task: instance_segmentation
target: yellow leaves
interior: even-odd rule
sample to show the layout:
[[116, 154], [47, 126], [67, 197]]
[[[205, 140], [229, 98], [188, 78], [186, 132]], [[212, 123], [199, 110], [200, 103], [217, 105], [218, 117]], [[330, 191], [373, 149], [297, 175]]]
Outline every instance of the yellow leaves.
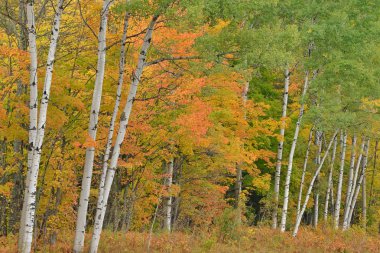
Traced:
[[[4, 127], [3, 125], [7, 118], [6, 111], [2, 106], [0, 108], [0, 125], [1, 123], [0, 127]], [[0, 104], [0, 106], [1, 105], [3, 104]]]
[[80, 142], [76, 141], [74, 143], [73, 141], [73, 146], [76, 148], [81, 148], [82, 146], [82, 144]]
[[258, 190], [262, 192], [267, 192], [271, 189], [270, 188], [271, 175], [266, 173], [262, 175], [260, 175], [258, 176], [253, 178], [252, 183], [253, 187]]
[[10, 124], [12, 125], [8, 125], [3, 131], [9, 141], [12, 141], [17, 139], [20, 140], [26, 139], [27, 135], [27, 131], [18, 124]]
[[88, 135], [87, 134], [86, 141], [81, 145], [86, 148], [91, 147], [95, 148], [97, 145], [96, 141], [90, 136]]
[[378, 107], [380, 107], [380, 99], [370, 100], [367, 98], [363, 98], [365, 99], [362, 99], [361, 109], [374, 113], [376, 113], [378, 111]]
[[233, 59], [234, 57], [234, 55], [232, 54], [227, 54], [223, 56], [227, 59]]
[[77, 140], [72, 143], [72, 146], [76, 148], [87, 148], [91, 147], [95, 148], [97, 145], [96, 141], [90, 136], [89, 135], [87, 131], [86, 134], [86, 139], [82, 142]]
[[191, 139], [196, 143], [199, 143], [206, 134], [209, 128], [212, 125], [208, 117], [211, 111], [211, 107], [210, 107], [204, 102], [196, 98], [189, 107], [187, 115], [186, 113], [178, 117], [176, 121], [172, 124], [180, 127], [180, 133], [187, 134], [191, 135]]
[[100, 191], [96, 188], [92, 188], [91, 190], [90, 188], [90, 197], [95, 198], [99, 197], [98, 196], [98, 191]]
[[227, 27], [230, 23], [230, 21], [226, 21], [222, 20], [218, 19], [220, 20], [217, 20], [217, 24], [209, 29], [209, 34], [216, 34], [220, 32], [223, 28]]
[[15, 59], [21, 63], [22, 61], [26, 62], [23, 64], [27, 64], [29, 63], [28, 58], [29, 60], [28, 53], [25, 51], [21, 50], [16, 47], [10, 47], [5, 45], [1, 45], [0, 43], [0, 55], [2, 55], [4, 57], [11, 57]]
[[53, 85], [59, 82], [56, 82], [53, 84], [51, 100], [55, 102], [53, 103], [59, 107], [57, 108], [72, 108], [76, 111], [79, 111], [84, 112], [85, 110], [86, 109], [82, 99], [65, 94], [65, 93], [61, 86], [60, 88], [56, 88], [57, 85]]
[[172, 185], [170, 186], [172, 187], [167, 187], [167, 186], [163, 189], [162, 194], [162, 196], [166, 197], [173, 196], [178, 196], [178, 193], [179, 195], [181, 189], [179, 185], [174, 184]]
[[130, 169], [137, 165], [138, 164], [136, 164], [132, 162], [130, 162], [130, 158], [128, 161], [122, 160], [124, 159], [119, 159], [118, 162], [118, 166]]
[[0, 184], [0, 196], [5, 196], [3, 197], [9, 198], [11, 196], [12, 186], [13, 188], [13, 184], [12, 182], [8, 182], [4, 184]]
[[50, 106], [48, 111], [47, 128], [50, 129], [58, 129], [62, 128], [64, 124], [68, 121], [68, 118], [64, 112], [53, 106]]

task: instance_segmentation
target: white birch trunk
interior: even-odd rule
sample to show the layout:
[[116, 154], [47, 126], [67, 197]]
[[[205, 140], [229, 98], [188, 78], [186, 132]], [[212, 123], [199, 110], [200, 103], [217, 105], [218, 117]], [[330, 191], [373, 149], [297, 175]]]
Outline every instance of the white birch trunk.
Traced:
[[[242, 171], [240, 166], [238, 165], [237, 164], [236, 170], [236, 174], [235, 187], [234, 192], [235, 190], [235, 209], [239, 209], [240, 205], [240, 199], [242, 188]], [[240, 220], [239, 216], [238, 219], [239, 220]]]
[[[363, 177], [362, 190], [362, 218], [363, 228], [366, 229], [367, 219], [367, 208], [366, 191], [366, 176], [364, 173]], [[369, 150], [369, 147], [368, 148]]]
[[343, 224], [343, 230], [345, 230], [349, 227], [350, 223], [350, 217], [349, 219], [351, 206], [355, 193], [355, 189], [357, 182], [357, 180], [361, 163], [362, 163], [363, 152], [365, 151], [365, 140], [363, 139], [360, 150], [359, 156], [357, 161], [351, 188], [350, 193], [351, 193], [349, 197], [347, 208], [347, 209], [345, 212], [345, 214]]
[[[313, 225], [316, 229], [318, 225], [319, 211], [319, 192], [316, 192], [314, 198], [314, 206], [313, 221]], [[316, 179], [317, 183], [319, 183], [319, 178]]]
[[168, 175], [167, 182], [166, 184], [169, 195], [166, 200], [166, 215], [164, 225], [164, 229], [168, 231], [169, 232], [171, 231], [171, 227], [172, 209], [172, 202], [171, 189], [173, 177], [173, 174], [174, 162], [172, 158], [168, 165], [167, 172]]
[[307, 171], [308, 159], [310, 150], [311, 142], [312, 144], [313, 127], [310, 131], [309, 135], [308, 144], [306, 152], [304, 161], [302, 174], [301, 179], [299, 192], [297, 206], [297, 219], [298, 217], [300, 212], [301, 206], [302, 197], [303, 189], [305, 179], [306, 169]]
[[59, 0], [57, 6], [52, 29], [49, 50], [47, 60], [47, 66], [42, 97], [40, 107], [37, 132], [35, 138], [35, 144], [33, 147], [33, 153], [32, 166], [28, 175], [29, 179], [26, 197], [26, 209], [23, 240], [22, 244], [22, 252], [30, 252], [31, 248], [35, 218], [36, 197], [36, 193], [41, 152], [44, 136], [46, 125], [47, 112], [50, 94], [51, 83], [52, 81], [53, 67], [55, 56], [60, 25], [60, 21], [63, 10], [63, 0]]
[[278, 206], [279, 198], [280, 182], [282, 162], [283, 150], [285, 130], [285, 122], [287, 114], [288, 95], [289, 89], [290, 77], [290, 73], [288, 68], [286, 68], [285, 73], [284, 91], [283, 98], [283, 102], [282, 113], [280, 133], [280, 138], [278, 146], [277, 159], [275, 175], [274, 190], [274, 204], [272, 216], [272, 228], [277, 228]]
[[319, 165], [315, 172], [310, 184], [308, 190], [306, 194], [305, 200], [299, 215], [297, 218], [294, 230], [293, 231], [293, 236], [296, 236], [298, 232], [302, 217], [305, 211], [315, 182], [323, 166], [325, 160], [327, 156], [335, 138], [338, 132], [337, 130], [332, 137], [330, 142], [322, 159], [322, 160]]
[[150, 252], [151, 240], [152, 238], [154, 225], [157, 217], [158, 211], [160, 204], [161, 198], [161, 194], [158, 199], [158, 200], [155, 210], [151, 226], [150, 227], [149, 234], [147, 242], [147, 252]]
[[363, 140], [362, 143], [359, 156], [357, 161], [355, 170], [354, 175], [352, 186], [351, 193], [351, 201], [354, 194], [354, 191], [356, 186], [359, 174], [360, 169], [360, 165], [362, 165], [363, 159], [363, 155], [365, 151], [365, 140]]
[[[313, 224], [315, 228], [318, 226], [319, 212], [319, 176], [318, 174], [315, 181], [314, 202], [314, 207], [313, 220]], [[322, 143], [322, 141], [323, 133], [319, 131], [316, 131], [316, 141], [318, 146], [318, 150], [317, 155], [315, 161], [317, 168], [321, 163]]]
[[353, 213], [356, 203], [359, 193], [362, 182], [363, 182], [367, 166], [367, 162], [369, 146], [369, 138], [366, 142], [364, 149], [365, 150], [365, 154], [363, 155], [363, 159], [362, 170], [355, 189], [354, 192], [352, 200], [350, 204], [350, 210], [349, 212], [347, 226], [342, 229], [346, 230], [349, 227], [351, 222]]
[[341, 159], [339, 177], [338, 182], [337, 195], [335, 204], [334, 219], [334, 228], [338, 230], [339, 225], [340, 209], [341, 202], [342, 188], [343, 182], [344, 166], [345, 160], [346, 144], [347, 136], [345, 131], [343, 131], [341, 137]]
[[324, 221], [327, 222], [328, 212], [330, 198], [330, 194], [332, 197], [333, 193], [333, 190], [332, 192], [333, 186], [333, 175], [334, 165], [336, 154], [337, 142], [337, 138], [335, 138], [334, 143], [332, 154], [330, 169], [328, 179], [328, 186], [326, 192], [325, 202], [324, 215]]
[[102, 201], [103, 201], [104, 187], [108, 166], [109, 158], [111, 150], [112, 144], [112, 140], [115, 127], [115, 123], [116, 119], [119, 109], [121, 99], [121, 95], [124, 75], [125, 59], [126, 48], [125, 48], [127, 37], [127, 33], [129, 22], [130, 13], [126, 13], [124, 20], [123, 32], [122, 36], [120, 52], [119, 71], [119, 75], [116, 95], [116, 99], [110, 125], [105, 152], [104, 155], [102, 171], [99, 187], [98, 199], [97, 204], [97, 209], [101, 209]]
[[[236, 172], [235, 191], [235, 208], [236, 208], [238, 212], [237, 217], [237, 223], [240, 224], [241, 222], [241, 203], [240, 203], [242, 188], [242, 170], [240, 164], [238, 164], [236, 168]], [[242, 93], [242, 99], [244, 114], [244, 120], [248, 119], [247, 118], [246, 111], [246, 105], [248, 97], [249, 86], [249, 82], [246, 82], [245, 86]], [[244, 148], [244, 144], [243, 147], [241, 148]]]
[[[96, 140], [97, 128], [102, 92], [106, 57], [106, 36], [107, 26], [109, 7], [113, 0], [104, 0], [101, 14], [101, 18], [98, 37], [98, 52], [97, 69], [94, 90], [90, 114], [90, 119], [88, 131], [89, 137], [94, 141]], [[83, 251], [85, 233], [86, 225], [88, 204], [92, 177], [95, 149], [94, 145], [86, 148], [86, 152], [84, 170], [82, 180], [80, 197], [77, 215], [76, 230], [74, 241], [73, 252], [77, 253]]]
[[310, 72], [306, 71], [303, 90], [301, 97], [301, 102], [300, 100], [301, 105], [299, 110], [299, 114], [292, 143], [289, 156], [288, 167], [285, 183], [284, 196], [282, 215], [280, 229], [283, 233], [285, 231], [288, 208], [289, 196], [290, 183], [293, 165], [293, 162], [296, 146], [298, 139], [301, 123], [302, 118], [304, 113], [304, 103], [303, 101], [307, 92], [308, 87], [309, 83], [309, 73]]
[[378, 140], [376, 140], [374, 149], [374, 153], [373, 157], [374, 157], [373, 163], [373, 167], [370, 186], [369, 192], [368, 209], [369, 211], [373, 202], [373, 191], [375, 179], [376, 172], [377, 158]]
[[353, 187], [353, 179], [355, 163], [356, 151], [356, 145], [357, 139], [355, 133], [352, 138], [351, 155], [349, 172], [348, 179], [346, 195], [345, 206], [343, 218], [344, 219], [343, 223], [343, 227], [344, 226], [349, 209], [350, 199], [351, 192]]
[[115, 172], [116, 169], [122, 143], [123, 143], [130, 116], [132, 109], [133, 103], [136, 96], [137, 90], [143, 70], [145, 65], [147, 52], [149, 48], [151, 43], [153, 30], [159, 16], [155, 15], [152, 19], [147, 29], [141, 51], [139, 56], [138, 61], [137, 67], [132, 77], [132, 81], [126, 104], [125, 105], [120, 121], [119, 128], [110, 163], [106, 178], [104, 189], [103, 199], [102, 203], [101, 208], [97, 208], [95, 219], [94, 229], [90, 249], [90, 253], [97, 252], [99, 242], [108, 200], [109, 195]]
[[28, 198], [26, 197], [28, 192], [30, 177], [30, 173], [32, 168], [33, 158], [33, 153], [37, 131], [38, 105], [37, 69], [38, 65], [37, 58], [36, 33], [34, 10], [33, 1], [29, 0], [26, 4], [26, 13], [28, 33], [29, 46], [30, 66], [30, 95], [29, 106], [30, 112], [29, 117], [29, 138], [28, 151], [27, 170], [27, 174], [25, 182], [24, 198], [22, 207], [20, 225], [19, 234], [18, 249], [21, 253], [24, 244], [26, 212], [27, 208]]
[[334, 214], [335, 207], [334, 194], [334, 190], [333, 179], [331, 182], [331, 186], [330, 191], [331, 189], [330, 195], [332, 208], [331, 209], [332, 217]]

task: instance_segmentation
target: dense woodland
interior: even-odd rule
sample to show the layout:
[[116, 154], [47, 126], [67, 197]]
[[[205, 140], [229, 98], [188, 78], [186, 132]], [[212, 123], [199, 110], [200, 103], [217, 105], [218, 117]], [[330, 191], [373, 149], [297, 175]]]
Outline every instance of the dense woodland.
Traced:
[[[294, 243], [312, 248], [338, 237], [323, 251], [380, 252], [380, 162], [378, 157], [380, 125], [380, 2], [376, 0], [149, 0], [1, 0], [0, 6], [0, 247], [9, 252], [223, 252], [265, 252], [260, 243], [270, 245], [266, 252], [283, 252]], [[352, 245], [358, 237], [368, 240], [359, 247]], [[132, 243], [137, 243], [111, 248], [120, 243]]]

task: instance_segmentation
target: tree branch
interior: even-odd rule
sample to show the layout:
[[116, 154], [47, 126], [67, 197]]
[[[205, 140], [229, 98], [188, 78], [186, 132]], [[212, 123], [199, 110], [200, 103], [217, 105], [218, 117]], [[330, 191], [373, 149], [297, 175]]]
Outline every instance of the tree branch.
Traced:
[[94, 31], [89, 25], [85, 19], [84, 19], [81, 6], [80, 1], [81, 0], [77, 0], [78, 5], [79, 9], [79, 11], [81, 18], [84, 23], [89, 29], [96, 39], [98, 40], [98, 37]]

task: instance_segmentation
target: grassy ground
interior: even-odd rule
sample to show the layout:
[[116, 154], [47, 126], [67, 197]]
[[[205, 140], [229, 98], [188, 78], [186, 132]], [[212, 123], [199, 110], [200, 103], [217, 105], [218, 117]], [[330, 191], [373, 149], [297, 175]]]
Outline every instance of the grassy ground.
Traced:
[[[344, 233], [330, 230], [323, 230], [301, 229], [299, 234], [295, 239], [288, 233], [282, 233], [266, 228], [245, 228], [238, 232], [224, 234], [217, 231], [206, 233], [184, 233], [176, 232], [171, 234], [163, 233], [153, 235], [151, 243], [150, 252], [197, 253], [209, 252], [216, 253], [253, 252], [312, 252], [380, 252], [380, 236], [370, 236], [359, 230], [352, 230]], [[126, 234], [106, 232], [102, 234], [102, 238], [99, 253], [103, 253], [107, 252], [118, 253], [128, 252], [139, 253], [147, 252], [147, 245], [148, 233], [143, 233], [131, 232]], [[47, 245], [43, 246], [39, 246], [37, 252], [71, 252], [72, 237], [61, 236], [55, 245], [51, 246]], [[12, 236], [5, 238], [0, 238], [0, 252], [16, 252], [16, 236]]]

